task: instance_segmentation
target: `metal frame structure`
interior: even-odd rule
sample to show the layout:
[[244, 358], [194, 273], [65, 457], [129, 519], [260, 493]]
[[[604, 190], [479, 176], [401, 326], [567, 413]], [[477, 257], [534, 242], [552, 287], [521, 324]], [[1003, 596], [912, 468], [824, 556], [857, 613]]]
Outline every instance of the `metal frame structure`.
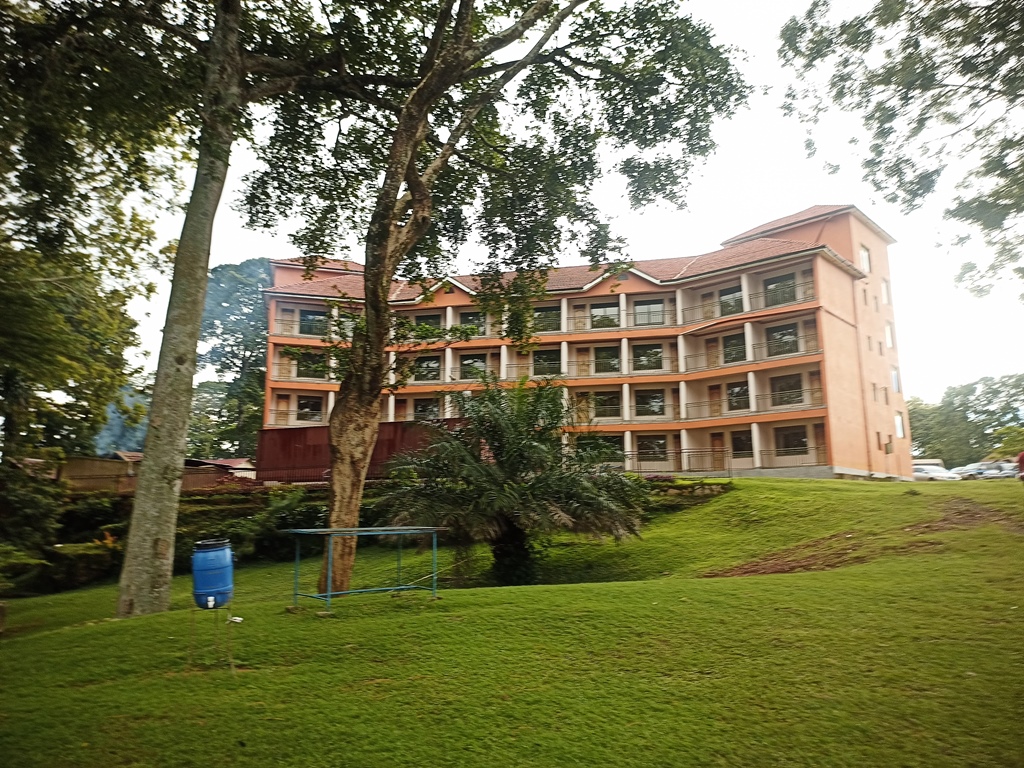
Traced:
[[[283, 532], [295, 535], [295, 562], [293, 584], [293, 604], [298, 606], [298, 597], [305, 597], [324, 601], [329, 611], [332, 598], [350, 594], [415, 590], [429, 590], [434, 598], [437, 593], [437, 534], [446, 528], [415, 526], [391, 526], [389, 527], [302, 529], [288, 529]], [[311, 594], [299, 592], [299, 579], [301, 559], [300, 546], [302, 536], [321, 536], [326, 538], [327, 551], [333, 552], [333, 541], [336, 537], [388, 536], [399, 536], [396, 558], [396, 586], [356, 589], [333, 592], [328, 585], [328, 592]], [[431, 534], [432, 543], [432, 561], [431, 573], [426, 577], [417, 580], [430, 579], [430, 586], [422, 586], [415, 583], [403, 584], [401, 579], [402, 565], [402, 536]], [[332, 575], [333, 557], [327, 557], [327, 585], [332, 584]]]

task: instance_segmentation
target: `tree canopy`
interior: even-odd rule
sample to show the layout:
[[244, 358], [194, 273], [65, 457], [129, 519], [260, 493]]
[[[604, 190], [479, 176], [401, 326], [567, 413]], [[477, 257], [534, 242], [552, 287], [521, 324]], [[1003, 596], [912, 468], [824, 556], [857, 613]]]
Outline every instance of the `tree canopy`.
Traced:
[[829, 102], [859, 114], [870, 136], [864, 161], [865, 177], [890, 200], [910, 211], [936, 190], [950, 165], [961, 171], [958, 160], [970, 166], [965, 178], [957, 177], [957, 191], [945, 215], [979, 231], [995, 255], [991, 263], [966, 262], [959, 276], [978, 292], [985, 292], [997, 277], [1011, 271], [1024, 279], [1024, 267], [1018, 266], [1024, 251], [1024, 108], [1024, 31], [1019, 0], [879, 0], [865, 13], [837, 20], [828, 0], [814, 0], [802, 18], [792, 17], [782, 30], [780, 56], [796, 71], [802, 85], [789, 93], [788, 106], [813, 122]]

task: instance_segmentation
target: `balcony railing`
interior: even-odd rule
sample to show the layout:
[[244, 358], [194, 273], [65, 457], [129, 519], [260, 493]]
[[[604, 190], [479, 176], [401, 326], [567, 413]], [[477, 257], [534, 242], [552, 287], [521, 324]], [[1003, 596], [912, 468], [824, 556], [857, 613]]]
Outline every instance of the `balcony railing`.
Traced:
[[765, 450], [760, 451], [762, 468], [772, 468], [812, 466], [828, 465], [826, 446], [808, 446], [796, 448]]
[[274, 331], [278, 335], [312, 337], [322, 338], [327, 335], [331, 323], [328, 318], [313, 320], [298, 320], [290, 318], [275, 318]]
[[751, 311], [781, 306], [813, 300], [815, 297], [813, 281], [809, 282], [781, 285], [770, 290], [749, 295]]
[[299, 425], [303, 426], [321, 424], [326, 422], [326, 413], [322, 411], [304, 411], [275, 409], [271, 409], [269, 415], [268, 425], [273, 426], [280, 426]]
[[816, 389], [788, 390], [757, 395], [757, 405], [759, 411], [795, 410], [820, 407], [824, 405], [822, 390]]
[[697, 449], [658, 451], [637, 451], [624, 453], [625, 467], [633, 471], [650, 473], [669, 472], [676, 472], [688, 475], [711, 477], [730, 477], [732, 473], [729, 449]]
[[736, 315], [744, 312], [742, 297], [738, 293], [729, 297], [691, 307], [683, 308], [683, 324], [689, 324], [706, 320], [712, 320], [720, 317]]
[[748, 415], [751, 411], [749, 396], [745, 398], [723, 399], [704, 401], [686, 403], [686, 419], [699, 419]]
[[596, 405], [591, 406], [583, 405], [578, 406], [576, 410], [576, 418], [581, 421], [620, 421], [639, 422], [678, 421], [680, 410], [677, 404], [664, 403], [659, 406], [642, 405], [638, 407], [634, 402], [630, 409], [630, 418], [627, 420], [623, 418], [623, 409], [621, 405]]
[[525, 377], [563, 376], [573, 378], [601, 376], [660, 374], [677, 372], [677, 358], [663, 356], [659, 358], [635, 358], [630, 361], [628, 373], [622, 370], [618, 360], [574, 361], [567, 362], [565, 368], [566, 373], [562, 373], [561, 364], [538, 363], [508, 364], [506, 368], [506, 379], [518, 379]]
[[747, 362], [745, 347], [739, 348], [720, 350], [708, 354], [708, 352], [686, 355], [684, 359], [686, 371], [698, 371], [740, 364]]
[[327, 371], [312, 370], [297, 365], [293, 362], [285, 362], [283, 363], [275, 363], [272, 367], [272, 378], [276, 380], [319, 381], [330, 381]]
[[817, 334], [809, 334], [801, 336], [794, 336], [782, 339], [777, 339], [753, 345], [754, 360], [758, 361], [789, 356], [817, 353], [821, 351]]

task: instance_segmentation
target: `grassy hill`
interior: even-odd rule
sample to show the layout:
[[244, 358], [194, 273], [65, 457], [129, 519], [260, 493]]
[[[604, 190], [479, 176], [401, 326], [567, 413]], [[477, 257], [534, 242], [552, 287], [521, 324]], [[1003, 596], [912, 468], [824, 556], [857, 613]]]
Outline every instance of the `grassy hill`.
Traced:
[[[1024, 488], [1012, 481], [906, 484], [747, 480], [706, 504], [653, 520], [641, 539], [624, 544], [558, 539], [547, 548], [543, 571], [549, 586], [445, 591], [436, 603], [425, 594], [375, 595], [340, 600], [333, 618], [317, 618], [315, 604], [295, 615], [284, 611], [292, 596], [289, 565], [240, 568], [234, 610], [245, 622], [231, 628], [236, 673], [221, 663], [227, 626], [187, 610], [189, 579], [178, 579], [171, 613], [128, 621], [108, 621], [116, 590], [108, 586], [11, 603], [8, 634], [0, 643], [0, 761], [11, 766], [929, 766], [1024, 766], [1024, 641]], [[386, 584], [395, 560], [385, 549], [360, 552], [357, 583]], [[426, 572], [423, 555], [404, 558], [405, 567]], [[193, 664], [188, 663], [190, 623], [195, 619]]]

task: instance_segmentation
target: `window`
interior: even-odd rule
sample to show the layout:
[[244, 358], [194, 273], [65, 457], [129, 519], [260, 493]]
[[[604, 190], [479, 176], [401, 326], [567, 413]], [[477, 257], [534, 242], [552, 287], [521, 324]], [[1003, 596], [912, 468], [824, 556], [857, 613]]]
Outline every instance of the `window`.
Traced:
[[753, 458], [753, 449], [752, 432], [749, 430], [731, 432], [731, 437], [732, 459]]
[[866, 246], [862, 245], [860, 247], [860, 266], [862, 271], [866, 273], [871, 273], [871, 256], [870, 251]]
[[880, 309], [878, 296], [874, 296], [874, 303], [875, 311], [880, 313]]
[[894, 335], [893, 328], [892, 324], [887, 322], [885, 326], [885, 344], [887, 348], [894, 348]]
[[884, 403], [887, 405], [889, 404], [889, 394], [888, 387], [882, 387], [881, 389], [883, 396]]
[[666, 409], [666, 402], [664, 390], [637, 390], [635, 394], [635, 416], [642, 417], [661, 416], [665, 415]]
[[594, 418], [617, 418], [621, 416], [621, 394], [618, 392], [597, 392], [593, 394], [594, 414]]
[[901, 391], [900, 386], [900, 380], [899, 371], [897, 367], [893, 367], [891, 370], [892, 392], [898, 393]]
[[879, 355], [884, 355], [883, 343], [880, 339], [877, 343], [877, 344]]
[[789, 427], [779, 427], [774, 430], [775, 447], [777, 454], [781, 456], [804, 455], [808, 453], [807, 431], [805, 426], [793, 426]]
[[602, 455], [606, 452], [612, 454], [607, 456], [601, 456], [604, 461], [619, 462], [623, 461], [624, 443], [624, 437], [621, 435], [598, 435], [594, 436], [583, 433], [578, 433], [578, 441], [582, 442], [586, 439], [592, 439], [596, 443], [595, 450], [600, 451]]
[[642, 461], [667, 461], [667, 439], [665, 435], [639, 435], [637, 438], [637, 450], [638, 458]]
[[476, 311], [460, 312], [460, 325], [467, 326], [475, 326], [477, 330], [473, 335], [481, 336], [486, 334], [486, 317], [484, 313]]
[[591, 328], [610, 328], [619, 327], [620, 323], [620, 313], [618, 303], [604, 303], [600, 304], [592, 304], [590, 308]]
[[480, 354], [464, 354], [460, 355], [460, 364], [459, 379], [478, 379], [483, 377], [487, 371], [487, 353]]
[[868, 304], [868, 294], [867, 289], [863, 289], [863, 302], [866, 307]]
[[657, 300], [650, 300], [636, 301], [634, 304], [634, 311], [635, 325], [639, 326], [660, 325], [665, 325], [664, 301], [659, 299]]
[[539, 376], [556, 375], [561, 373], [561, 351], [556, 349], [554, 350], [538, 350], [533, 353], [534, 374]]
[[594, 348], [594, 365], [596, 373], [616, 373], [621, 370], [620, 363], [620, 347], [616, 346], [614, 347], [598, 347]]
[[633, 371], [642, 371], [663, 370], [662, 344], [647, 344], [645, 345], [634, 345], [633, 350]]
[[891, 304], [890, 289], [889, 282], [886, 278], [881, 280], [881, 285], [882, 303], [886, 305]]
[[896, 411], [894, 420], [896, 436], [901, 439], [905, 437], [905, 430], [903, 416], [902, 412]]
[[742, 410], [749, 410], [750, 406], [749, 389], [748, 382], [744, 381], [740, 382], [726, 383], [727, 403], [727, 408], [729, 411]]
[[796, 288], [795, 273], [788, 274], [766, 279], [764, 282], [765, 298], [765, 306], [768, 307], [795, 302], [796, 300]]
[[880, 432], [876, 432], [877, 449], [880, 451], [883, 450], [882, 436]]
[[725, 364], [741, 362], [746, 360], [746, 347], [744, 334], [740, 333], [723, 337], [723, 360]]
[[323, 336], [327, 334], [328, 323], [326, 311], [318, 310], [300, 310], [299, 329], [299, 334], [304, 335]]
[[742, 289], [739, 285], [734, 287], [719, 290], [719, 300], [720, 314], [724, 316], [743, 313]]
[[436, 328], [440, 328], [442, 324], [442, 317], [439, 313], [437, 314], [417, 315], [415, 318], [415, 324], [425, 326]]
[[873, 351], [873, 345], [871, 335], [867, 336], [867, 347], [869, 352]]
[[877, 383], [872, 383], [871, 385], [872, 389], [872, 393], [873, 401], [877, 402], [878, 398]]
[[300, 421], [319, 422], [323, 421], [323, 398], [317, 397], [299, 396], [297, 399], [297, 405], [296, 420]]
[[317, 379], [327, 379], [326, 358], [321, 354], [313, 352], [305, 352], [300, 354], [295, 358], [296, 362], [296, 378]]
[[413, 379], [416, 381], [439, 381], [441, 377], [441, 356], [425, 356], [416, 358], [413, 367]]
[[413, 415], [416, 420], [435, 419], [440, 418], [440, 401], [436, 398], [419, 398], [414, 400], [413, 405]]
[[560, 306], [553, 306], [549, 307], [534, 307], [534, 330], [538, 332], [553, 332], [561, 330], [561, 311]]
[[799, 348], [796, 322], [784, 325], [766, 328], [767, 354], [770, 357], [797, 353]]
[[771, 402], [773, 407], [797, 404], [803, 402], [802, 379], [802, 374], [791, 374], [770, 378]]

